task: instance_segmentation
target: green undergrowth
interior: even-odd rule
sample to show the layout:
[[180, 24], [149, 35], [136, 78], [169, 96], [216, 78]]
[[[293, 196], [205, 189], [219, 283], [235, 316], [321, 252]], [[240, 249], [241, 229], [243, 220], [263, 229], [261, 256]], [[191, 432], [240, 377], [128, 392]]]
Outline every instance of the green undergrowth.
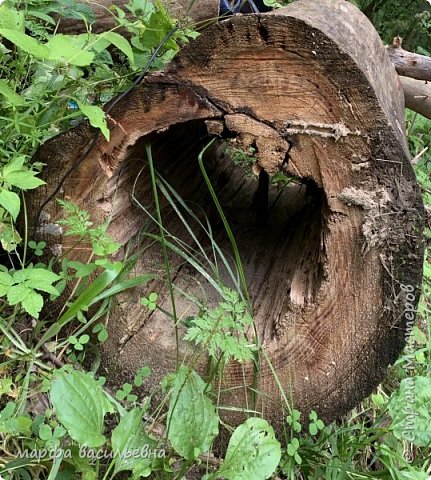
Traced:
[[[151, 291], [140, 299], [142, 307], [170, 318], [177, 344], [186, 339], [193, 349], [186, 364], [178, 355], [176, 368], [156, 389], [143, 396], [142, 387], [154, 374], [146, 365], [137, 371], [133, 379], [113, 390], [98, 370], [97, 350], [109, 337], [108, 321], [118, 295], [130, 289], [143, 287], [156, 278], [153, 273], [130, 275], [143, 251], [127, 253], [121, 261], [112, 260], [121, 246], [107, 234], [109, 223], [95, 224], [89, 213], [70, 201], [58, 202], [63, 211], [62, 229], [72, 239], [70, 249], [53, 256], [45, 242], [29, 237], [25, 193], [45, 185], [39, 177], [46, 165], [31, 161], [40, 144], [86, 119], [109, 138], [103, 105], [114, 96], [126, 92], [144, 72], [161, 69], [197, 32], [189, 25], [171, 18], [161, 4], [140, 0], [109, 9], [117, 25], [109, 32], [92, 34], [93, 14], [86, 2], [36, 0], [28, 2], [6, 1], [0, 4], [0, 239], [3, 250], [0, 271], [0, 473], [1, 479], [102, 479], [121, 478], [257, 480], [271, 478], [306, 479], [366, 479], [427, 480], [430, 474], [431, 412], [431, 346], [430, 323], [431, 300], [430, 225], [425, 232], [428, 244], [418, 319], [405, 350], [382, 385], [343, 419], [326, 426], [314, 411], [306, 418], [290, 404], [284, 391], [286, 418], [282, 443], [270, 424], [255, 408], [255, 396], [251, 395], [246, 410], [247, 420], [234, 429], [225, 423], [218, 379], [228, 361], [250, 362], [258, 373], [259, 363], [268, 359], [254, 332], [253, 315], [238, 246], [205, 167], [206, 147], [197, 158], [201, 174], [230, 243], [230, 254], [218, 245], [207, 217], [195, 211], [157, 171], [150, 144], [146, 145], [147, 161], [146, 172], [151, 180], [153, 205], [140, 205], [134, 190], [131, 194], [136, 206], [150, 219], [151, 227], [142, 230], [141, 237], [160, 246], [171, 309], [159, 303], [159, 292]], [[407, 111], [409, 144], [426, 206], [431, 207], [431, 121]], [[210, 307], [203, 295], [187, 296], [198, 312], [184, 320], [177, 315], [176, 302], [187, 295], [173, 284], [172, 252], [197, 271], [215, 291], [219, 302]], [[164, 204], [173, 209], [192, 240], [190, 245], [170, 234], [164, 222]], [[68, 36], [59, 33], [54, 14], [84, 22], [86, 33]], [[255, 151], [231, 151], [232, 160], [251, 171]], [[92, 253], [87, 263], [72, 260], [69, 254], [85, 244]], [[217, 442], [222, 430], [230, 432], [223, 457], [215, 455]], [[208, 358], [208, 375], [204, 378], [194, 369], [203, 351]], [[281, 189], [298, 179], [278, 176], [271, 181]], [[183, 339], [178, 327], [181, 322], [186, 331]], [[87, 370], [89, 357], [97, 359]]]

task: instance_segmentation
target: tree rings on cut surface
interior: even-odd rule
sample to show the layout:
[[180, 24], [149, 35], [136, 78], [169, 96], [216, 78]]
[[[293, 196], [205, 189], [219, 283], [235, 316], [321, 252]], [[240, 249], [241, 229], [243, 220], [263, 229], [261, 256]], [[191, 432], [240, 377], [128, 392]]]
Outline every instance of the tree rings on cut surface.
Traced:
[[[206, 30], [177, 56], [164, 73], [151, 75], [110, 111], [111, 142], [101, 139], [81, 163], [75, 163], [95, 132], [85, 123], [46, 143], [38, 155], [46, 164], [47, 185], [29, 198], [31, 211], [36, 212], [71, 168], [59, 194], [89, 211], [96, 225], [110, 217], [109, 233], [124, 246], [120, 256], [142, 249], [132, 274], [152, 272], [158, 277], [149, 284], [120, 294], [108, 320], [109, 339], [103, 347], [102, 364], [109, 377], [121, 382], [145, 364], [154, 372], [145, 387], [148, 392], [176, 365], [175, 340], [171, 319], [140, 304], [140, 299], [155, 290], [161, 308], [171, 311], [160, 247], [146, 234], [159, 232], [147, 213], [154, 213], [151, 182], [144, 147], [150, 142], [155, 168], [202, 222], [212, 221], [212, 238], [232, 264], [231, 246], [198, 166], [197, 157], [212, 136], [218, 138], [203, 160], [238, 245], [249, 289], [257, 332], [269, 359], [261, 358], [260, 365], [229, 363], [224, 371], [220, 404], [258, 410], [280, 426], [285, 414], [279, 383], [294, 406], [305, 413], [314, 408], [326, 421], [345, 413], [373, 390], [406, 343], [406, 285], [411, 290], [409, 304], [417, 306], [423, 259], [421, 197], [409, 159], [405, 137], [403, 93], [399, 79], [373, 26], [353, 5], [343, 0], [325, 0], [317, 2], [299, 1], [270, 14], [236, 16]], [[196, 298], [211, 309], [221, 300], [209, 282], [187, 260], [170, 252], [171, 274], [178, 293], [177, 306], [179, 337], [183, 338], [189, 316], [197, 315]], [[53, 200], [45, 206], [35, 232], [47, 240], [53, 252], [66, 251], [74, 240], [53, 227], [63, 214]], [[200, 262], [204, 256], [178, 215], [160, 193], [163, 222], [168, 236], [180, 238]], [[182, 206], [180, 210], [209, 258], [214, 245]], [[92, 247], [83, 245], [75, 254], [82, 262], [89, 259]], [[189, 354], [192, 347], [181, 340], [180, 354]], [[273, 182], [282, 173], [287, 180], [278, 185]], [[227, 269], [220, 265], [220, 277], [227, 279]], [[204, 358], [198, 365], [204, 374], [206, 362]]]

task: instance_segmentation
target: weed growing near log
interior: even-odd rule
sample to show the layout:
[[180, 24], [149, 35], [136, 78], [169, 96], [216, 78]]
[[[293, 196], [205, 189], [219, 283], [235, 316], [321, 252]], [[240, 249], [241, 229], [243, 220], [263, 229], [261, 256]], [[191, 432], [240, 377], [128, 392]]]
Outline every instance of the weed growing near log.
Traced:
[[[431, 416], [429, 410], [431, 355], [431, 266], [428, 248], [418, 326], [413, 327], [411, 348], [396, 362], [386, 383], [345, 418], [326, 426], [313, 411], [306, 419], [290, 404], [288, 394], [280, 389], [285, 402], [286, 420], [282, 446], [269, 423], [253, 404], [258, 391], [253, 391], [245, 412], [249, 418], [233, 430], [220, 417], [230, 409], [219, 401], [222, 366], [234, 357], [240, 364], [250, 359], [258, 369], [260, 362], [268, 361], [253, 332], [253, 317], [239, 247], [204, 165], [203, 150], [199, 158], [201, 172], [231, 244], [231, 254], [220, 247], [205, 214], [195, 212], [158, 171], [152, 160], [151, 145], [147, 145], [148, 173], [151, 178], [154, 205], [142, 205], [134, 189], [132, 196], [137, 206], [153, 225], [141, 234], [162, 246], [165, 271], [160, 278], [169, 288], [171, 311], [164, 310], [157, 289], [137, 300], [150, 312], [168, 316], [179, 342], [181, 325], [194, 349], [187, 364], [177, 357], [178, 367], [159, 387], [143, 396], [140, 389], [154, 374], [145, 366], [114, 392], [98, 370], [97, 344], [107, 341], [110, 311], [123, 292], [146, 285], [156, 279], [153, 273], [133, 277], [131, 273], [143, 252], [131, 253], [108, 235], [109, 222], [98, 223], [82, 207], [62, 201], [63, 220], [54, 225], [46, 221], [44, 228], [57, 228], [72, 239], [69, 250], [52, 252], [44, 241], [36, 241], [29, 232], [24, 192], [38, 188], [52, 188], [48, 173], [46, 185], [39, 177], [44, 165], [30, 161], [40, 144], [85, 117], [108, 137], [107, 122], [101, 106], [112, 97], [126, 90], [168, 34], [172, 33], [150, 67], [159, 70], [195, 32], [177, 28], [163, 7], [136, 0], [127, 5], [131, 19], [119, 8], [112, 9], [119, 25], [110, 32], [66, 36], [58, 33], [51, 13], [83, 19], [90, 27], [93, 21], [92, 12], [86, 3], [35, 1], [26, 2], [4, 1], [0, 6], [0, 158], [0, 241], [5, 252], [0, 270], [0, 328], [1, 334], [0, 393], [0, 477], [6, 480], [38, 478], [65, 479], [157, 478], [162, 479], [202, 478], [207, 479], [339, 479], [370, 478], [427, 480], [429, 476]], [[426, 205], [431, 208], [430, 121], [410, 116], [409, 139]], [[212, 308], [197, 294], [192, 298], [174, 284], [170, 256], [173, 252], [199, 273], [218, 295], [217, 307]], [[169, 233], [163, 220], [166, 208], [172, 209], [193, 242], [191, 247]], [[215, 456], [212, 448], [222, 427], [231, 434], [223, 459]], [[176, 301], [183, 296], [196, 307], [197, 313], [182, 319], [176, 312]], [[202, 353], [212, 357], [205, 379], [194, 368]], [[405, 412], [405, 401], [412, 393], [413, 410], [420, 414], [420, 425]], [[67, 258], [78, 249], [89, 252], [85, 262]], [[249, 164], [254, 152], [236, 152], [240, 162]], [[412, 437], [404, 436], [405, 425], [413, 420]], [[296, 179], [276, 177], [282, 187]], [[197, 232], [203, 232], [211, 248], [207, 248]], [[119, 33], [120, 26], [129, 33], [128, 40]], [[361, 2], [368, 8], [380, 2]], [[22, 218], [22, 228], [16, 228], [17, 218]], [[431, 239], [430, 225], [425, 234]]]

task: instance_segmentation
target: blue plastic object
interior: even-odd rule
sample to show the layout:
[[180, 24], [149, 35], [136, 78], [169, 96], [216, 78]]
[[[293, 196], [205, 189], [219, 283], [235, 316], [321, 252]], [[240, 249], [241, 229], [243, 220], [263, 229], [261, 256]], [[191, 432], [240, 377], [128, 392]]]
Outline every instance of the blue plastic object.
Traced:
[[220, 0], [220, 11], [221, 15], [231, 15], [239, 13], [256, 13], [263, 12], [271, 10], [271, 8], [265, 6], [262, 0]]

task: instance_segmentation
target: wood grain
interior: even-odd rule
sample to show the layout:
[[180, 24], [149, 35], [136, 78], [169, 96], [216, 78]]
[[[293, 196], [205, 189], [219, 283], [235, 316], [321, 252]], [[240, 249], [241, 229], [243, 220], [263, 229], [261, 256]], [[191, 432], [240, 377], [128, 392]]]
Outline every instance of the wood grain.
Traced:
[[[272, 364], [262, 360], [256, 376], [253, 364], [228, 364], [223, 376], [221, 403], [231, 406], [256, 408], [282, 427], [285, 407], [271, 368], [275, 369], [288, 398], [305, 414], [314, 408], [327, 422], [348, 411], [373, 390], [406, 343], [405, 297], [400, 284], [413, 285], [418, 302], [423, 258], [423, 204], [410, 162], [405, 136], [403, 89], [378, 34], [366, 18], [351, 3], [340, 0], [299, 1], [269, 15], [238, 16], [211, 27], [182, 51], [162, 74], [148, 76], [145, 81], [110, 112], [114, 139], [108, 144], [102, 140], [64, 183], [61, 195], [89, 210], [96, 224], [111, 216], [110, 232], [127, 250], [142, 249], [132, 274], [153, 271], [159, 278], [147, 287], [122, 294], [109, 318], [109, 339], [103, 350], [103, 369], [119, 383], [131, 378], [138, 367], [149, 364], [154, 374], [145, 386], [147, 392], [175, 367], [175, 344], [171, 321], [159, 311], [150, 314], [139, 302], [140, 297], [156, 289], [162, 308], [170, 309], [160, 249], [148, 240], [148, 233], [158, 231], [149, 216], [153, 210], [144, 144], [151, 142], [158, 172], [174, 187], [202, 221], [208, 218], [219, 246], [230, 259], [232, 250], [195, 160], [210, 138], [209, 131], [225, 137], [231, 148], [255, 148], [255, 171], [283, 172], [295, 179], [286, 188], [269, 187], [265, 209], [259, 208], [258, 182], [242, 168], [234, 164], [221, 139], [205, 158], [205, 164], [239, 246], [250, 291], [257, 331]], [[37, 156], [46, 163], [47, 186], [28, 197], [29, 211], [36, 211], [94, 133], [84, 124], [46, 143]], [[219, 297], [208, 281], [180, 257], [170, 254], [176, 288], [198, 299], [209, 308], [218, 304]], [[166, 231], [183, 241], [202, 260], [203, 253], [166, 200], [161, 203]], [[65, 250], [73, 240], [60, 233], [54, 238], [42, 224], [33, 226], [52, 248]], [[181, 320], [197, 313], [196, 303], [179, 294], [177, 308]], [[43, 222], [55, 225], [62, 214], [53, 201], [44, 209]], [[204, 252], [211, 252], [211, 242], [196, 221], [189, 218]], [[256, 211], [268, 211], [265, 224], [256, 224]], [[84, 247], [75, 254], [83, 261], [91, 254]], [[226, 268], [220, 268], [221, 279], [231, 285]], [[191, 346], [181, 342], [181, 355], [189, 355]], [[226, 416], [226, 421], [240, 422], [241, 414]], [[205, 373], [205, 355], [196, 363]], [[261, 392], [253, 406], [253, 390]], [[181, 338], [186, 326], [179, 322]]]

